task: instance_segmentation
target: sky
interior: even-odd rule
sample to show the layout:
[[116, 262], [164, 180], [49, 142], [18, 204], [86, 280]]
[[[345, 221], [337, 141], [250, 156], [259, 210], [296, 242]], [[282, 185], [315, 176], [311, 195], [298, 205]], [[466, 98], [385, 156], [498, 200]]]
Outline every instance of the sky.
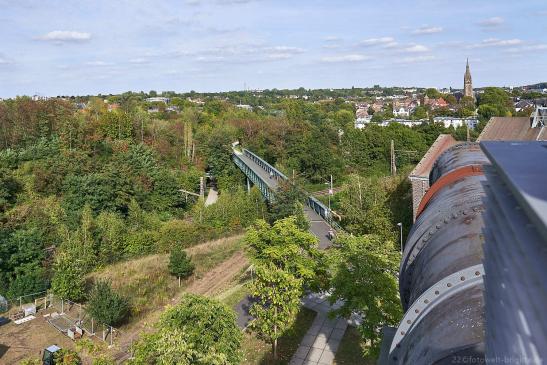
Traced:
[[0, 0], [0, 98], [36, 94], [46, 96], [120, 93], [127, 91], [219, 91], [282, 88], [329, 88], [383, 86], [451, 87], [462, 88], [466, 58], [470, 62], [474, 86], [515, 86], [547, 81], [547, 1], [543, 0], [359, 0], [181, 0], [177, 1], [111, 0], [76, 1], [56, 0]]

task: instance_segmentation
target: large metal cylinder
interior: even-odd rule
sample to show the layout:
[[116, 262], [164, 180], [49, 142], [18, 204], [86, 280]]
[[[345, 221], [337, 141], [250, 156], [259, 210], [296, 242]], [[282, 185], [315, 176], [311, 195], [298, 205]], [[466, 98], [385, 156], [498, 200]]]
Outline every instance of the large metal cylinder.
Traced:
[[406, 242], [399, 275], [401, 302], [406, 313], [393, 340], [389, 362], [396, 364], [418, 364], [449, 363], [454, 360], [454, 356], [466, 356], [468, 360], [484, 358], [484, 308], [482, 275], [483, 243], [483, 203], [485, 178], [482, 174], [482, 165], [489, 162], [478, 145], [473, 143], [465, 143], [448, 148], [436, 161], [430, 174], [431, 187], [417, 219], [410, 232]]

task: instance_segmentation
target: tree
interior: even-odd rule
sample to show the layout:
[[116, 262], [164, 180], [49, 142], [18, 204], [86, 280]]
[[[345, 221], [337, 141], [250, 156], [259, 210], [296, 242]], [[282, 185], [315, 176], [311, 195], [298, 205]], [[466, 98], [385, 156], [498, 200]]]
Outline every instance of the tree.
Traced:
[[276, 221], [272, 226], [262, 220], [258, 220], [253, 227], [249, 229], [245, 238], [246, 243], [249, 245], [250, 253], [255, 262], [262, 265], [271, 264], [277, 268], [285, 271], [299, 278], [309, 281], [315, 279], [316, 275], [321, 268], [318, 263], [322, 255], [318, 249], [318, 239], [310, 233], [301, 229], [297, 226], [295, 217], [290, 217]]
[[81, 266], [79, 265], [77, 261], [73, 260], [65, 253], [61, 253], [57, 255], [53, 270], [54, 270], [54, 273], [51, 284], [52, 291], [63, 299], [67, 299], [75, 301], [79, 301], [83, 299], [85, 294], [85, 282], [84, 273]]
[[414, 119], [424, 119], [428, 117], [428, 112], [426, 107], [422, 106], [417, 106], [412, 113], [411, 116]]
[[338, 237], [336, 241], [338, 248], [331, 252], [334, 273], [331, 281], [332, 293], [328, 300], [332, 303], [342, 300], [343, 304], [340, 308], [334, 311], [337, 315], [348, 317], [353, 313], [359, 313], [362, 318], [362, 323], [359, 328], [361, 334], [366, 343], [366, 354], [377, 357], [379, 349], [382, 325], [397, 325], [402, 315], [398, 291], [397, 275], [400, 256], [392, 241], [385, 241], [374, 235], [356, 237], [344, 235]]
[[478, 101], [479, 105], [478, 112], [480, 119], [487, 120], [494, 116], [510, 116], [515, 113], [512, 100], [509, 94], [504, 89], [493, 87], [487, 87], [480, 96]]
[[440, 97], [441, 97], [441, 95], [439, 91], [437, 89], [433, 88], [429, 88], [425, 90], [425, 95], [430, 98], [436, 99]]
[[55, 364], [62, 365], [79, 365], [82, 363], [80, 358], [78, 354], [74, 351], [69, 349], [62, 349], [60, 350], [54, 354]]
[[337, 195], [337, 203], [338, 209], [343, 218], [342, 221], [347, 231], [355, 235], [372, 234], [378, 235], [385, 239], [394, 239], [395, 237], [391, 215], [388, 205], [388, 197], [386, 193], [386, 187], [382, 178], [363, 178], [357, 175], [351, 175], [348, 181]]
[[277, 341], [294, 323], [300, 307], [300, 297], [302, 294], [302, 280], [272, 264], [260, 264], [255, 266], [255, 277], [251, 285], [251, 294], [257, 301], [251, 306], [250, 313], [254, 318], [251, 327], [272, 344], [274, 361], [277, 359]]
[[162, 314], [155, 333], [146, 336], [134, 346], [134, 358], [130, 363], [137, 365], [167, 365], [171, 364], [188, 365], [235, 365], [240, 363], [241, 359], [240, 347], [242, 338], [242, 334], [236, 322], [236, 314], [226, 306], [215, 300], [187, 293], [176, 306], [169, 309]]
[[127, 299], [114, 291], [109, 281], [98, 280], [95, 284], [90, 293], [87, 308], [88, 313], [96, 320], [104, 324], [112, 326], [120, 324], [125, 319], [129, 313], [129, 304]]
[[0, 169], [0, 213], [2, 212], [15, 203], [16, 195], [21, 189], [21, 186], [16, 179], [12, 177], [12, 175], [10, 171], [6, 169]]
[[280, 182], [277, 189], [274, 201], [269, 206], [270, 215], [269, 219], [272, 223], [276, 221], [293, 215], [297, 215], [302, 206], [301, 203], [304, 202], [305, 196], [301, 190], [296, 186], [298, 185], [288, 182]]
[[168, 267], [171, 274], [177, 276], [179, 280], [179, 288], [181, 278], [186, 278], [190, 276], [193, 272], [195, 268], [194, 264], [191, 261], [188, 257], [186, 251], [179, 246], [177, 246], [171, 251], [169, 265]]

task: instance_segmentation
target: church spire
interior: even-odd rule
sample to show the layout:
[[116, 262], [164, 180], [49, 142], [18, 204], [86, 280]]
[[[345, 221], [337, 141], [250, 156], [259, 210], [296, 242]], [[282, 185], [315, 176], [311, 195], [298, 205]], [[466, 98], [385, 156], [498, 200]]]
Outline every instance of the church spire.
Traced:
[[464, 96], [473, 98], [474, 100], [474, 94], [473, 92], [472, 79], [469, 64], [468, 58], [467, 57], [466, 66], [466, 70], [464, 76]]

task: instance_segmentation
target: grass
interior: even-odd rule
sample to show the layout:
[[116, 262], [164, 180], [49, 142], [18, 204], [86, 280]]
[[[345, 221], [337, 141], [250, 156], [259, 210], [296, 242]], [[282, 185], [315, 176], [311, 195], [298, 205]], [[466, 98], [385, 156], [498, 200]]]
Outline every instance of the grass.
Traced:
[[334, 365], [356, 365], [360, 364], [365, 365], [372, 365], [376, 363], [375, 359], [369, 358], [365, 358], [363, 355], [363, 351], [361, 345], [361, 338], [360, 334], [356, 328], [349, 325], [342, 339], [337, 353], [335, 354]]
[[279, 365], [288, 364], [299, 345], [305, 334], [311, 325], [317, 313], [306, 308], [302, 308], [298, 315], [295, 323], [278, 341], [278, 351], [279, 359], [275, 362], [272, 357], [272, 345], [258, 338], [255, 333], [245, 333], [242, 348], [244, 355], [243, 365]]
[[220, 295], [216, 298], [231, 308], [235, 308], [237, 304], [249, 294], [249, 290], [246, 286], [246, 283], [240, 283], [231, 288]]
[[[182, 283], [182, 287], [178, 288], [178, 280], [168, 272], [169, 254], [155, 254], [111, 265], [89, 275], [88, 280], [106, 279], [111, 280], [113, 288], [121, 294], [129, 298], [132, 308], [129, 324], [142, 317], [149, 312], [165, 305], [188, 285], [188, 280]], [[237, 236], [194, 247], [188, 250], [190, 256], [196, 267], [194, 275], [189, 280], [202, 277], [205, 273], [224, 261], [238, 251], [242, 249], [243, 245], [241, 238]]]

